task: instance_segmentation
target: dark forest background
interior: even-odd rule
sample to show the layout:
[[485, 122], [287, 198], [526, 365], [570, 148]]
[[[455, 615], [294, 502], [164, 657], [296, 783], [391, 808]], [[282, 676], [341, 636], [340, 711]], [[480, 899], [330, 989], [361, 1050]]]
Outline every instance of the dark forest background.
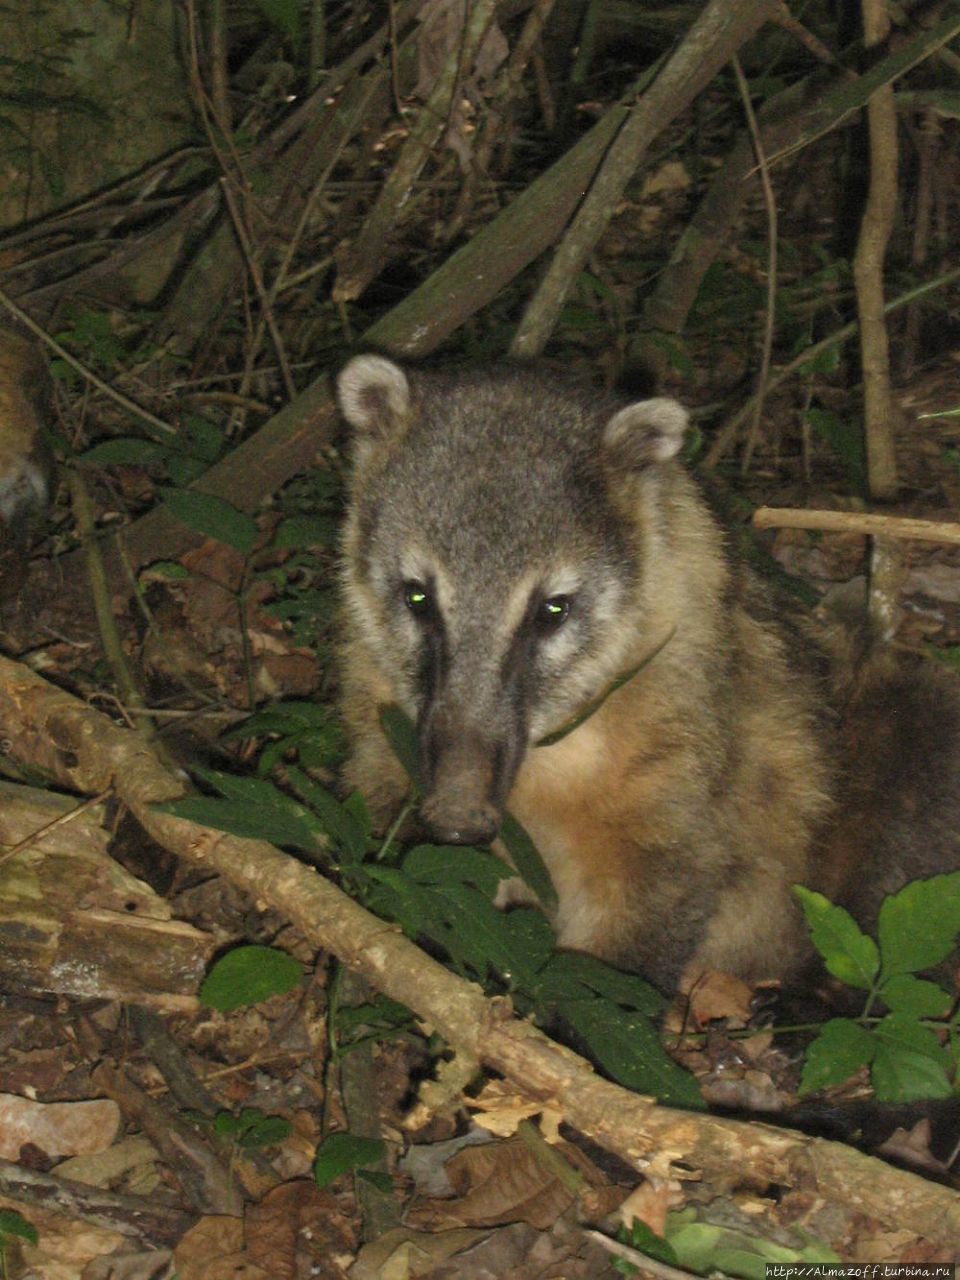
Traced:
[[[614, 1275], [576, 1222], [604, 1222], [647, 1165], [620, 1239], [653, 1253], [661, 1280], [682, 1268], [753, 1277], [766, 1261], [944, 1261], [960, 1234], [955, 1192], [770, 1129], [652, 1107], [646, 1093], [694, 1108], [701, 1095], [650, 1029], [658, 998], [624, 975], [546, 970], [549, 939], [500, 935], [504, 920], [471, 893], [491, 873], [479, 859], [452, 888], [423, 855], [415, 890], [394, 880], [356, 801], [335, 798], [343, 745], [336, 718], [336, 548], [346, 462], [331, 377], [360, 349], [414, 361], [533, 360], [602, 394], [673, 394], [693, 411], [687, 462], [715, 481], [743, 553], [807, 603], [862, 601], [904, 649], [960, 666], [960, 124], [960, 6], [953, 0], [730, 0], [653, 4], [630, 0], [18, 0], [0, 10], [0, 618], [4, 897], [2, 1128], [26, 1134], [0, 1152], [0, 1256], [26, 1276], [341, 1276], [364, 1240], [394, 1229], [422, 1174], [397, 1160], [413, 1109], [430, 1160], [465, 1128], [458, 1090], [483, 1094], [505, 1140], [459, 1157], [452, 1204], [429, 1198], [404, 1219], [431, 1276]], [[747, 992], [719, 987], [695, 1015], [708, 1030], [677, 1054], [701, 1078], [738, 1077], [729, 1105], [757, 1113], [793, 1100], [801, 1068], [788, 1049], [736, 1038], [753, 1017]], [[609, 1084], [478, 994], [489, 947], [498, 950], [496, 994], [525, 1016], [576, 991], [575, 1041], [633, 1096]], [[954, 1094], [945, 1028], [904, 1046], [887, 1100]], [[153, 1144], [88, 1195], [66, 1187], [60, 1156], [115, 1147], [119, 1124]], [[316, 861], [367, 906], [393, 905], [408, 935], [437, 910], [432, 952], [452, 956], [453, 976], [265, 839]], [[28, 1092], [51, 1104], [100, 1106], [87, 1145], [62, 1146], [20, 1113]], [[907, 1121], [894, 1155], [949, 1184], [952, 1155]], [[866, 1089], [864, 1060], [841, 1029], [818, 1083]], [[233, 976], [195, 996], [213, 957], [238, 942], [256, 946]], [[611, 1165], [596, 1147], [547, 1145], [560, 1118], [629, 1162]], [[155, 807], [179, 795], [185, 766], [204, 791], [175, 819]], [[77, 1222], [101, 1232], [78, 1261], [66, 1257]], [[34, 833], [52, 823], [64, 838], [40, 853]], [[539, 1102], [528, 1111], [503, 1081], [519, 1081]], [[350, 1274], [382, 1275], [388, 1249]], [[540, 984], [533, 996], [516, 974], [527, 965]], [[186, 817], [229, 831], [216, 839]]]

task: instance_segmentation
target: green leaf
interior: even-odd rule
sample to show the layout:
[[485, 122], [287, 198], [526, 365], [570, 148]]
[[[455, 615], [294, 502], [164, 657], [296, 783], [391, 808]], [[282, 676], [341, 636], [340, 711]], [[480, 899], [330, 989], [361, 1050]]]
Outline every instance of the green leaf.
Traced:
[[828, 445], [843, 463], [850, 483], [859, 493], [864, 491], [866, 479], [866, 465], [862, 432], [859, 424], [846, 421], [830, 411], [811, 407], [804, 415], [814, 430]]
[[730, 1246], [726, 1247], [717, 1247], [714, 1253], [711, 1270], [715, 1270], [722, 1274], [738, 1277], [742, 1280], [764, 1280], [768, 1263], [768, 1259], [761, 1253]]
[[515, 946], [521, 948], [531, 971], [537, 973], [536, 982], [539, 982], [539, 973], [555, 954], [555, 934], [543, 913], [535, 908], [515, 907], [503, 914], [504, 925]]
[[187, 455], [171, 453], [168, 457], [166, 465], [168, 480], [178, 490], [185, 490], [207, 470], [207, 465], [203, 460], [190, 457]]
[[960, 870], [928, 879], [910, 883], [897, 893], [885, 899], [880, 908], [878, 919], [878, 936], [884, 976], [915, 972], [936, 966], [950, 955], [960, 931]]
[[839, 1084], [851, 1077], [858, 1069], [872, 1061], [876, 1048], [876, 1041], [869, 1031], [850, 1019], [836, 1017], [822, 1026], [817, 1037], [806, 1049], [803, 1070], [798, 1092], [804, 1094]]
[[874, 1032], [877, 1046], [871, 1069], [871, 1078], [877, 1099], [883, 1102], [895, 1102], [952, 1097], [953, 1091], [946, 1073], [949, 1056], [934, 1033], [907, 1016], [893, 1012], [880, 1022]]
[[808, 361], [798, 368], [798, 373], [806, 375], [817, 374], [832, 376], [838, 372], [840, 363], [840, 343], [835, 343], [828, 346], [816, 354]]
[[416, 729], [410, 717], [396, 704], [387, 704], [378, 709], [380, 724], [388, 743], [417, 790], [422, 792], [422, 777], [420, 769], [420, 755]]
[[658, 1016], [667, 1003], [661, 993], [640, 977], [622, 972], [587, 954], [564, 951], [553, 954], [541, 975], [545, 984], [549, 982], [554, 995], [582, 995], [585, 989], [650, 1017]]
[[238, 1144], [242, 1149], [257, 1149], [281, 1143], [290, 1135], [292, 1128], [290, 1121], [280, 1116], [262, 1116], [254, 1123], [249, 1126], [239, 1137]]
[[239, 1116], [227, 1111], [220, 1111], [214, 1118], [212, 1126], [213, 1132], [220, 1137], [232, 1137], [249, 1127], [249, 1122], [244, 1120]]
[[258, 839], [282, 846], [289, 846], [316, 855], [322, 841], [312, 825], [312, 819], [304, 812], [304, 817], [277, 807], [266, 808], [260, 803], [191, 795], [177, 801], [155, 805], [157, 810], [244, 838]]
[[132, 437], [119, 437], [99, 442], [79, 455], [79, 461], [109, 465], [138, 465], [145, 466], [165, 463], [170, 453], [170, 449], [154, 442]]
[[499, 883], [509, 872], [503, 861], [487, 851], [465, 846], [421, 844], [410, 850], [403, 861], [403, 872], [420, 883], [455, 888], [463, 884], [471, 884], [482, 890], [490, 900], [495, 896]]
[[341, 1174], [382, 1162], [386, 1153], [385, 1145], [381, 1140], [356, 1137], [347, 1133], [337, 1133], [329, 1136], [322, 1142], [316, 1153], [313, 1170], [317, 1186], [322, 1189]]
[[336, 1011], [336, 1027], [340, 1034], [358, 1027], [365, 1027], [377, 1030], [393, 1030], [410, 1026], [413, 1020], [411, 1012], [406, 1006], [383, 995], [377, 995], [371, 1002], [355, 1006], [341, 1006]]
[[557, 1011], [586, 1043], [592, 1056], [615, 1081], [634, 1091], [650, 1095], [667, 1104], [700, 1110], [704, 1107], [702, 1096], [694, 1078], [671, 1059], [661, 1044], [657, 1029], [649, 1019], [637, 1013], [630, 1013], [608, 1000], [593, 995], [587, 998], [557, 1001]]
[[296, 0], [255, 0], [265, 18], [296, 46], [300, 43], [301, 36], [301, 29], [299, 5]]
[[536, 895], [538, 900], [546, 911], [555, 912], [558, 902], [556, 891], [547, 869], [533, 841], [521, 823], [509, 813], [504, 813], [500, 827], [499, 836], [518, 873], [525, 883]]
[[9, 1209], [0, 1209], [0, 1238], [7, 1237], [19, 1237], [34, 1245], [38, 1243], [39, 1236], [35, 1227], [25, 1219], [19, 1212]]
[[238, 551], [242, 556], [248, 556], [252, 550], [257, 537], [257, 526], [252, 517], [220, 498], [193, 490], [169, 488], [164, 491], [164, 504], [175, 518], [193, 530], [203, 535], [215, 538]]
[[273, 538], [273, 545], [280, 549], [297, 549], [313, 546], [332, 546], [336, 541], [341, 522], [334, 517], [325, 515], [301, 515], [287, 518], [278, 527]]
[[400, 923], [410, 937], [426, 937], [448, 954], [456, 968], [484, 980], [492, 973], [511, 988], [532, 998], [537, 988], [537, 974], [553, 947], [552, 931], [540, 915], [538, 927], [531, 927], [532, 912], [502, 913], [490, 901], [504, 870], [503, 863], [488, 852], [469, 848], [421, 845], [410, 851], [401, 870], [377, 864], [364, 867], [364, 874], [374, 887], [366, 893], [366, 904], [374, 911]]
[[205, 463], [210, 464], [218, 460], [224, 450], [224, 433], [217, 424], [196, 414], [187, 413], [183, 416], [182, 426], [187, 452]]
[[225, 798], [253, 804], [260, 804], [269, 808], [279, 808], [305, 814], [305, 808], [280, 791], [271, 781], [247, 775], [233, 774], [196, 765], [193, 770], [194, 774], [220, 793]]
[[891, 1011], [905, 1014], [915, 1018], [943, 1018], [949, 1010], [952, 997], [935, 983], [917, 978], [909, 974], [895, 974], [880, 986], [878, 995]]
[[290, 766], [286, 772], [291, 785], [298, 790], [317, 815], [323, 827], [349, 862], [359, 865], [367, 854], [367, 841], [365, 832], [356, 820], [332, 794], [297, 767]]
[[189, 580], [190, 573], [183, 565], [176, 561], [154, 561], [142, 571], [144, 576], [152, 576], [177, 581]]
[[[464, 883], [457, 885], [438, 885], [434, 891], [442, 908], [441, 919], [446, 927], [435, 937], [446, 948], [455, 962], [470, 969], [481, 979], [486, 979], [491, 971], [509, 985], [523, 986], [532, 980], [533, 974], [527, 958], [507, 927], [505, 914], [497, 910], [483, 893]], [[430, 923], [422, 928], [429, 935]]]
[[623, 1228], [618, 1235], [629, 1246], [666, 1265], [675, 1267], [679, 1266], [679, 1260], [674, 1249], [666, 1239], [658, 1235], [644, 1222], [639, 1219], [634, 1218], [628, 1230]]
[[244, 946], [228, 952], [214, 964], [201, 986], [199, 996], [201, 1003], [222, 1012], [257, 1003], [272, 996], [290, 991], [301, 982], [302, 974], [300, 964], [284, 951], [262, 946]]
[[703, 1274], [718, 1272], [748, 1280], [762, 1280], [765, 1274], [764, 1264], [835, 1263], [840, 1260], [828, 1246], [803, 1234], [803, 1243], [795, 1247], [780, 1244], [730, 1228], [696, 1220], [695, 1210], [691, 1209], [667, 1214], [665, 1230], [666, 1238], [678, 1256], [680, 1267]]
[[379, 1191], [385, 1194], [390, 1194], [393, 1190], [393, 1181], [389, 1174], [361, 1169], [356, 1173], [359, 1179], [372, 1185]]
[[316, 703], [293, 701], [277, 703], [248, 717], [240, 724], [220, 735], [220, 741], [229, 741], [247, 739], [268, 734], [281, 734], [286, 735], [313, 728], [325, 730], [331, 728], [332, 718], [328, 709]]
[[862, 932], [847, 911], [830, 903], [823, 895], [801, 886], [794, 886], [794, 892], [803, 909], [813, 942], [830, 973], [848, 985], [858, 989], [870, 990], [879, 970], [879, 953], [873, 940]]
[[364, 874], [372, 887], [368, 889], [365, 898], [366, 904], [373, 912], [399, 924], [408, 937], [416, 938], [422, 931], [437, 938], [442, 932], [444, 915], [441, 902], [435, 893], [418, 885], [396, 868], [373, 864], [364, 867]]

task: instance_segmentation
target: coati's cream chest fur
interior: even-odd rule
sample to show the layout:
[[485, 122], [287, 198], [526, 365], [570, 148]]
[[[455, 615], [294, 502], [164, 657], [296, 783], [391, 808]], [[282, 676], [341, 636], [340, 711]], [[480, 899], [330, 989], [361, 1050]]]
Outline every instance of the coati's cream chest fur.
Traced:
[[[950, 676], [933, 670], [908, 677], [878, 667], [843, 694], [821, 654], [775, 615], [760, 586], [735, 558], [693, 481], [676, 460], [687, 419], [680, 405], [665, 398], [618, 406], [566, 391], [525, 368], [445, 373], [407, 372], [379, 356], [352, 360], [338, 379], [341, 406], [354, 431], [355, 465], [343, 557], [345, 624], [343, 706], [353, 746], [346, 779], [364, 793], [380, 825], [396, 814], [407, 783], [379, 728], [378, 706], [395, 701], [417, 722], [425, 784], [422, 818], [440, 842], [489, 842], [505, 806], [526, 826], [546, 862], [559, 897], [555, 925], [560, 945], [588, 951], [672, 989], [685, 969], [719, 968], [750, 978], [796, 977], [809, 952], [790, 885], [819, 887], [867, 920], [883, 895], [910, 878], [960, 866], [960, 698]], [[535, 745], [645, 658], [650, 660], [588, 719], [553, 746]]]

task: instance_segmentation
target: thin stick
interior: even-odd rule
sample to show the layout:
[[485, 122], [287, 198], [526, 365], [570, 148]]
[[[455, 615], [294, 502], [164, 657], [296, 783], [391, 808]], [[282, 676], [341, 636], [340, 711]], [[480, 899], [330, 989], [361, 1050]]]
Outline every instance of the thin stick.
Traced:
[[753, 514], [753, 525], [758, 528], [787, 528], [858, 534], [960, 545], [960, 523], [883, 515], [875, 513], [760, 507]]
[[761, 364], [754, 401], [753, 413], [742, 458], [742, 474], [748, 472], [759, 435], [760, 424], [769, 382], [774, 335], [777, 279], [778, 223], [776, 203], [769, 174], [769, 169], [760, 131], [750, 98], [749, 86], [738, 59], [735, 54], [732, 62], [760, 174], [768, 227], [768, 254], [766, 311]]
[[112, 784], [108, 789], [79, 803], [76, 807], [52, 820], [13, 845], [3, 849], [0, 853], [0, 867], [16, 855], [38, 843], [46, 836], [72, 822], [84, 813], [106, 801], [112, 795], [113, 789]]
[[265, 321], [273, 343], [288, 400], [293, 400], [297, 394], [285, 349], [257, 260], [229, 180], [226, 174], [220, 181], [227, 206], [239, 244], [260, 303]]
[[127, 411], [157, 428], [168, 435], [178, 434], [174, 428], [110, 386], [68, 352], [9, 297], [4, 291], [0, 288], [0, 303], [21, 323], [61, 359], [67, 363], [87, 381]]
[[[794, 373], [815, 359], [823, 352], [853, 336], [858, 330], [858, 322], [852, 321], [820, 341], [807, 348], [773, 374], [766, 389], [769, 391], [780, 385]], [[734, 439], [741, 425], [749, 415], [753, 401], [752, 395], [741, 408], [725, 422], [718, 432], [704, 460], [704, 466], [709, 469], [715, 466]], [[884, 312], [888, 315], [933, 290], [944, 287], [960, 278], [960, 266], [922, 283], [906, 291], [897, 298], [885, 304]]]
[[[613, 1256], [632, 1263], [642, 1271], [646, 1271], [662, 1280], [693, 1280], [693, 1273], [662, 1262], [617, 1241], [597, 1230], [585, 1229], [584, 1235], [598, 1244]], [[711, 1278], [722, 1277], [722, 1273], [712, 1271]]]

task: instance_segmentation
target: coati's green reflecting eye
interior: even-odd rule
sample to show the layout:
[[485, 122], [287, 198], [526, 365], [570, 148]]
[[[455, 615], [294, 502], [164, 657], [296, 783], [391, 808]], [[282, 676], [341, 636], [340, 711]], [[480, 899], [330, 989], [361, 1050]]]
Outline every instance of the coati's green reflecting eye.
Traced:
[[546, 599], [539, 605], [535, 619], [536, 623], [541, 629], [548, 630], [558, 628], [569, 616], [571, 602], [569, 597], [564, 595], [557, 595]]
[[403, 587], [403, 596], [406, 607], [416, 616], [426, 615], [431, 609], [432, 601], [429, 593], [424, 585], [416, 581], [407, 581]]

